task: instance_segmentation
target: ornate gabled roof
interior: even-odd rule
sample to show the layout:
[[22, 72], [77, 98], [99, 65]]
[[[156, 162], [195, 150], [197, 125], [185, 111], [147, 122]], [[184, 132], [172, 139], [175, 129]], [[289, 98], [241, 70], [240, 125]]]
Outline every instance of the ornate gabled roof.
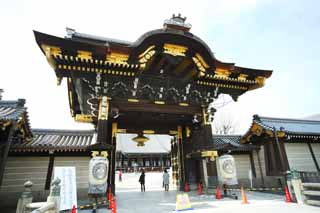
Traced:
[[93, 138], [94, 130], [67, 130], [45, 129], [34, 129], [32, 130], [34, 137], [31, 141], [23, 143], [15, 144], [11, 147], [10, 151], [19, 152], [40, 152], [55, 151], [59, 152], [74, 151], [81, 152], [86, 151], [88, 147], [93, 143]]
[[[256, 89], [264, 86], [265, 80], [271, 76], [272, 71], [239, 67], [232, 63], [227, 63], [217, 60], [210, 48], [204, 41], [189, 31], [192, 26], [184, 22], [187, 20], [179, 15], [166, 20], [163, 28], [149, 31], [133, 42], [124, 41], [79, 33], [72, 29], [67, 29], [67, 36], [62, 38], [34, 31], [36, 42], [55, 72], [58, 85], [63, 78], [67, 78], [68, 93], [71, 115], [77, 121], [98, 124], [99, 105], [103, 97], [108, 97], [114, 109], [131, 119], [136, 116], [136, 112], [147, 112], [146, 104], [150, 105], [152, 109], [157, 109], [157, 113], [162, 113], [167, 118], [181, 119], [187, 125], [192, 125], [192, 116], [202, 113], [201, 107], [207, 107], [221, 94], [228, 94], [236, 101], [238, 97], [250, 90]], [[120, 116], [118, 120], [119, 127], [125, 129], [132, 128], [125, 119]], [[146, 120], [151, 123], [157, 123], [156, 118], [151, 111], [147, 113]], [[173, 114], [173, 109], [187, 115], [183, 117]], [[173, 126], [167, 128], [174, 128], [178, 125], [168, 123]], [[131, 109], [124, 107], [130, 105]], [[159, 109], [158, 105], [164, 106]]]
[[260, 136], [262, 134], [266, 134], [271, 137], [274, 137], [274, 129], [277, 133], [278, 137], [287, 137], [288, 140], [292, 137], [308, 138], [312, 138], [316, 139], [320, 138], [320, 121], [316, 121], [299, 119], [279, 118], [265, 117], [257, 115], [254, 115], [252, 124], [247, 133], [241, 139], [242, 143], [245, 143], [249, 141], [251, 136], [254, 135]]
[[30, 128], [30, 124], [27, 109], [24, 105], [25, 105], [25, 99], [19, 99], [16, 101], [10, 101], [0, 100], [0, 126], [3, 132], [6, 128], [7, 127], [13, 123], [11, 122], [16, 122], [17, 126], [17, 129], [21, 130], [22, 133], [24, 137], [24, 139], [28, 139], [32, 137], [32, 134]]
[[214, 135], [213, 137], [213, 141], [215, 149], [216, 150], [220, 150], [229, 151], [227, 150], [236, 151], [249, 151], [254, 149], [257, 148], [256, 146], [252, 145], [246, 145], [240, 144], [241, 135]]

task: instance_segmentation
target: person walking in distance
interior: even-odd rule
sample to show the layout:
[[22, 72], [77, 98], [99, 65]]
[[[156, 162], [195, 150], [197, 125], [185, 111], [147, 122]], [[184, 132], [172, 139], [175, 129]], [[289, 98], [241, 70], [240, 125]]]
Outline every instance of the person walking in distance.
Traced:
[[145, 173], [143, 169], [142, 172], [140, 176], [139, 181], [141, 185], [141, 192], [145, 192]]
[[120, 169], [119, 174], [119, 182], [122, 182], [122, 171]]
[[169, 175], [166, 169], [165, 168], [163, 175], [163, 182], [165, 190], [165, 191], [169, 191]]

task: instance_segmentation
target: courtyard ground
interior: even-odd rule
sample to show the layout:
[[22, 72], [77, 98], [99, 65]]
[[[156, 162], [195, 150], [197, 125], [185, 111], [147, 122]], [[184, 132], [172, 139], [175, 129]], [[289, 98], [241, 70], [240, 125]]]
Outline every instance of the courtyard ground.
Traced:
[[[171, 187], [169, 192], [165, 192], [162, 186], [162, 173], [146, 173], [146, 192], [140, 192], [140, 185], [138, 181], [140, 173], [124, 173], [122, 182], [117, 181], [116, 197], [117, 203], [117, 213], [151, 213], [174, 212], [176, 205], [176, 196], [179, 192], [175, 189]], [[204, 213], [208, 212], [249, 213], [253, 212], [266, 213], [274, 212], [307, 213], [320, 212], [320, 208], [306, 205], [301, 205], [294, 203], [286, 203], [284, 200], [284, 196], [266, 193], [256, 192], [247, 192], [249, 204], [241, 204], [241, 197], [240, 192], [235, 192], [238, 196], [240, 200], [234, 200], [229, 198], [225, 198], [221, 200], [216, 200], [213, 195], [213, 191], [208, 195], [197, 196], [196, 192], [190, 192], [188, 193], [193, 209], [186, 212], [198, 212]]]

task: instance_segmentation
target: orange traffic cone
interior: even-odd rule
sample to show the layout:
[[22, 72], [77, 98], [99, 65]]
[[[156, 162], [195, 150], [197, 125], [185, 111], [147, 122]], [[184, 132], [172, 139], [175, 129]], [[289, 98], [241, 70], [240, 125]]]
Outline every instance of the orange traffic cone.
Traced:
[[285, 189], [285, 198], [286, 200], [284, 201], [288, 202], [292, 202], [292, 199], [287, 186], [286, 184]]
[[202, 195], [203, 193], [203, 191], [201, 183], [198, 183], [198, 195]]
[[74, 204], [71, 212], [72, 213], [76, 213], [76, 208]]
[[109, 206], [111, 210], [111, 212], [112, 212], [114, 208], [114, 203], [112, 198], [109, 202]]
[[184, 187], [184, 191], [187, 192], [189, 192], [189, 186], [187, 182], [186, 182]]
[[216, 192], [216, 199], [221, 199], [222, 198], [221, 193], [220, 187], [218, 186], [217, 185]]
[[242, 204], [248, 204], [249, 202], [248, 203], [247, 197], [244, 190], [243, 186], [241, 186], [241, 192], [242, 200]]
[[113, 204], [112, 213], [116, 213], [116, 200], [114, 198], [113, 196], [112, 201]]
[[107, 198], [109, 202], [110, 201], [112, 197], [111, 191], [111, 187], [109, 186], [107, 194]]

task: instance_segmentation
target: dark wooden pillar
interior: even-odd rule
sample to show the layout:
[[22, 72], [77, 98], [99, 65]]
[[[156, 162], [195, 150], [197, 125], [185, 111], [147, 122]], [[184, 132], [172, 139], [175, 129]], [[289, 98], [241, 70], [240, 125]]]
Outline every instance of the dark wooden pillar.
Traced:
[[49, 190], [50, 188], [52, 176], [54, 165], [54, 153], [53, 151], [49, 151], [49, 160], [47, 172], [45, 187], [45, 190]]
[[256, 173], [254, 161], [253, 155], [253, 151], [250, 151], [249, 155], [250, 159], [251, 169], [252, 173], [252, 177], [256, 178]]
[[273, 127], [273, 131], [275, 139], [275, 143], [276, 142], [279, 154], [281, 169], [281, 171], [284, 171], [282, 172], [286, 171], [287, 167], [286, 169], [285, 162], [282, 149], [281, 150], [280, 142], [278, 137], [277, 132], [275, 127]]
[[315, 165], [318, 172], [320, 171], [319, 165], [316, 158], [313, 150], [310, 142], [307, 143], [312, 157]]
[[113, 147], [111, 153], [111, 165], [112, 169], [111, 178], [111, 182], [110, 182], [113, 194], [115, 195], [115, 181], [116, 163], [116, 141], [117, 127], [117, 123], [112, 123], [112, 135], [111, 144]]
[[177, 144], [178, 151], [178, 155], [179, 173], [179, 189], [180, 191], [184, 191], [184, 187], [186, 179], [185, 178], [185, 165], [184, 159], [183, 136], [183, 130], [182, 126], [178, 126]]
[[264, 179], [261, 163], [260, 157], [259, 153], [260, 155], [260, 150], [256, 150], [257, 157], [258, 161], [259, 169], [261, 178], [261, 182], [264, 187], [265, 183], [264, 185]]
[[10, 147], [13, 139], [14, 133], [16, 129], [16, 121], [13, 121], [11, 125], [7, 139], [5, 146], [3, 150], [2, 156], [1, 156], [2, 158], [0, 162], [0, 187], [2, 184], [3, 179], [5, 168], [5, 167], [7, 160], [9, 152]]

